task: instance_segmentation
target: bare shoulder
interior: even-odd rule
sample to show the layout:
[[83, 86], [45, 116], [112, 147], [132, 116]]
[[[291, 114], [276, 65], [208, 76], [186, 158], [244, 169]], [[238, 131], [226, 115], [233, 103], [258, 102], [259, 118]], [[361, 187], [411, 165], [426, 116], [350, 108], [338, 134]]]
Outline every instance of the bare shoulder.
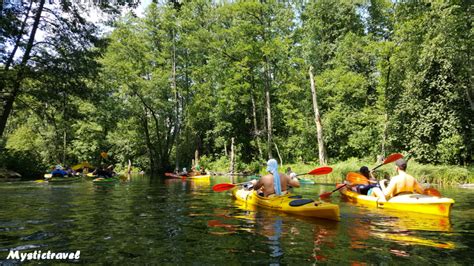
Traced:
[[390, 178], [391, 183], [393, 181], [394, 182], [398, 181], [401, 177], [401, 175], [397, 175]]
[[409, 176], [407, 177], [414, 178], [412, 175], [408, 174], [405, 175]]
[[284, 173], [279, 173], [280, 177], [283, 178], [287, 178], [288, 180], [289, 176]]

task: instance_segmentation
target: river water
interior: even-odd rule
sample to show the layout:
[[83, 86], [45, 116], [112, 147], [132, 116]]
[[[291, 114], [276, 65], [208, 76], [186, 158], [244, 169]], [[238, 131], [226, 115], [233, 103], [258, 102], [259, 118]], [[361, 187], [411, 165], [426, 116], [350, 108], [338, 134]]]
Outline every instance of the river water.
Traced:
[[[444, 196], [454, 198], [456, 202], [450, 219], [364, 208], [342, 201], [338, 193], [332, 194], [331, 201], [341, 206], [341, 222], [336, 222], [290, 216], [265, 210], [248, 209], [236, 203], [227, 192], [215, 193], [210, 187], [216, 183], [229, 182], [228, 177], [212, 177], [210, 181], [185, 181], [178, 179], [152, 179], [145, 177], [133, 177], [132, 182], [106, 186], [97, 186], [88, 181], [66, 184], [54, 184], [27, 182], [0, 183], [0, 263], [17, 263], [6, 259], [11, 250], [22, 252], [73, 252], [80, 251], [80, 259], [58, 262], [133, 264], [153, 263], [190, 264], [313, 264], [317, 263], [332, 264], [457, 264], [474, 265], [474, 190], [457, 188], [439, 189]], [[332, 190], [332, 186], [316, 185], [305, 185], [293, 191], [302, 196], [316, 198], [320, 193]]]

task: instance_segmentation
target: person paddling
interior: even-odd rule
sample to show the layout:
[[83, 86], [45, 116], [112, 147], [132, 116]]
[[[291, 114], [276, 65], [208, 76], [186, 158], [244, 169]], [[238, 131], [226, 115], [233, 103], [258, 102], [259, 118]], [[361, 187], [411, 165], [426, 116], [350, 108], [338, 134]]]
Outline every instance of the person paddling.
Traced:
[[257, 181], [256, 179], [249, 181], [253, 186], [253, 190], [258, 190], [262, 188], [263, 194], [266, 197], [273, 195], [283, 195], [287, 193], [288, 186], [295, 187], [300, 187], [300, 184], [296, 176], [292, 177], [282, 173], [278, 173], [278, 162], [274, 159], [270, 159], [267, 163], [267, 170], [270, 174], [265, 175]]
[[[406, 173], [407, 163], [404, 159], [400, 159], [395, 162], [397, 175], [391, 178], [388, 186], [385, 189], [384, 182], [380, 182], [381, 188], [376, 187], [369, 190], [368, 195], [378, 197], [380, 201], [385, 201], [390, 198], [397, 196], [397, 195], [418, 193], [422, 195], [424, 190], [414, 177]], [[386, 181], [385, 179], [381, 181]]]
[[64, 177], [68, 175], [69, 174], [65, 171], [64, 171], [62, 166], [60, 165], [56, 165], [54, 170], [51, 172], [51, 176], [54, 177]]
[[368, 167], [366, 166], [362, 166], [359, 171], [361, 175], [362, 175], [368, 179], [369, 183], [370, 184], [364, 185], [358, 185], [355, 187], [357, 192], [360, 194], [367, 195], [369, 190], [372, 188], [377, 187], [378, 187], [377, 181], [374, 177], [372, 173], [373, 172], [370, 172]]

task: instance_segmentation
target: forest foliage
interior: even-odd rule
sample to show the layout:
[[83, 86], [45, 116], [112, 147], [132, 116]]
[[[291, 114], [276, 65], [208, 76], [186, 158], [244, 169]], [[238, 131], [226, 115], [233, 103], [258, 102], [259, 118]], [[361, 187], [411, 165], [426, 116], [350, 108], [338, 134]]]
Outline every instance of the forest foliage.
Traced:
[[[286, 163], [311, 162], [318, 158], [318, 147], [308, 71], [312, 66], [329, 163], [335, 163], [353, 158], [374, 158], [399, 151], [420, 163], [468, 165], [473, 163], [474, 125], [473, 57], [472, 3], [468, 1], [398, 1], [378, 0], [356, 1], [175, 1], [152, 3], [141, 18], [130, 12], [120, 16], [114, 14], [113, 29], [104, 34], [98, 24], [87, 19], [81, 12], [77, 3], [53, 7], [43, 0], [38, 0], [18, 10], [4, 10], [1, 17], [0, 82], [2, 151], [28, 153], [42, 166], [57, 163], [73, 164], [82, 161], [98, 162], [100, 151], [107, 151], [111, 162], [124, 165], [130, 159], [134, 165], [154, 173], [189, 166], [197, 151], [207, 162], [227, 160], [230, 152], [231, 138], [235, 138], [236, 162], [258, 168], [258, 162], [274, 157]], [[108, 7], [98, 6], [105, 12], [111, 12]], [[36, 26], [42, 37], [32, 31]]]

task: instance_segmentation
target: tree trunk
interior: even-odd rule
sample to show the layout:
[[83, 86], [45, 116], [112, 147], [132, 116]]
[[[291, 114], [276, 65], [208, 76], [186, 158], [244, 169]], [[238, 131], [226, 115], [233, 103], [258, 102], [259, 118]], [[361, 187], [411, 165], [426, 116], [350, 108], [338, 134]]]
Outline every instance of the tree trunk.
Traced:
[[385, 114], [384, 128], [382, 133], [382, 137], [381, 154], [384, 158], [386, 154], [386, 149], [385, 145], [387, 136], [388, 116], [389, 115]]
[[199, 152], [197, 148], [195, 151], [195, 161], [194, 159], [195, 164], [193, 165], [198, 165], [199, 163]]
[[7, 70], [8, 72], [9, 68], [13, 62], [16, 52], [18, 49], [20, 45], [22, 34], [24, 31], [27, 24], [27, 21], [29, 17], [29, 13], [30, 13], [32, 7], [33, 1], [30, 1], [30, 4], [26, 12], [25, 18], [22, 23], [21, 28], [17, 37], [15, 41], [15, 44], [12, 51], [5, 64], [5, 66], [4, 68], [6, 72]]
[[271, 89], [270, 72], [269, 68], [268, 59], [264, 59], [266, 60], [266, 67], [265, 74], [266, 72], [265, 87], [265, 98], [266, 102], [267, 124], [267, 151], [268, 157], [269, 159], [273, 158], [272, 153], [272, 127], [271, 106], [270, 91]]
[[173, 40], [172, 63], [172, 89], [174, 90], [175, 106], [175, 154], [175, 167], [179, 169], [179, 149], [178, 151], [179, 143], [180, 126], [179, 123], [179, 98], [176, 81], [176, 53], [175, 38], [174, 29], [172, 35]]
[[280, 164], [282, 168], [283, 166], [283, 161], [277, 145], [276, 142], [274, 142], [275, 148], [278, 156], [280, 160]]
[[[474, 102], [473, 102], [469, 88], [466, 88], [466, 92], [468, 101], [470, 105], [471, 110], [473, 110], [474, 112]], [[471, 86], [471, 92], [472, 90], [472, 84]]]
[[132, 165], [130, 158], [128, 161], [127, 173], [126, 175], [127, 177], [127, 181], [131, 181]]
[[386, 153], [386, 140], [388, 136], [388, 130], [387, 132], [388, 124], [388, 114], [387, 99], [387, 95], [389, 90], [391, 74], [391, 65], [390, 61], [393, 50], [393, 47], [386, 58], [386, 59], [388, 66], [386, 78], [386, 82], [384, 91], [385, 91], [384, 107], [385, 111], [385, 118], [384, 129], [382, 137], [382, 156], [385, 157]]
[[[66, 156], [67, 138], [67, 126], [65, 125], [63, 125], [63, 146], [62, 153], [63, 151], [62, 164], [65, 165], [66, 165]], [[63, 95], [63, 117], [64, 121], [67, 121], [66, 106], [67, 103], [66, 102], [67, 96], [65, 92]]]
[[145, 113], [144, 116], [140, 118], [142, 121], [142, 123], [145, 135], [145, 140], [148, 152], [148, 155], [150, 163], [150, 175], [153, 176], [156, 174], [156, 167], [157, 169], [155, 158], [156, 158], [155, 153], [155, 151], [152, 143], [151, 140], [149, 132], [147, 117], [148, 113], [145, 109]]
[[251, 95], [252, 109], [253, 120], [255, 136], [256, 144], [259, 154], [259, 158], [263, 158], [263, 154], [262, 151], [260, 144], [260, 138], [258, 128], [257, 117], [255, 99], [253, 92]]
[[229, 171], [232, 175], [234, 172], [234, 159], [235, 161], [234, 152], [234, 137], [232, 137], [231, 140], [231, 146], [230, 163], [230, 169]]
[[317, 129], [317, 135], [320, 165], [326, 165], [327, 163], [327, 158], [323, 137], [323, 131], [319, 111], [315, 86], [314, 79], [312, 71], [313, 70], [312, 66], [310, 66], [309, 71], [311, 87], [312, 98], [314, 114], [315, 115], [314, 119]]
[[26, 69], [27, 62], [29, 61], [32, 48], [33, 48], [34, 41], [41, 17], [45, 1], [46, 0], [41, 0], [38, 7], [36, 12], [34, 21], [28, 42], [26, 46], [24, 55], [20, 64], [18, 67], [18, 71], [15, 79], [12, 85], [12, 90], [10, 94], [6, 95], [6, 100], [0, 120], [0, 137], [2, 136], [5, 129], [8, 118], [13, 108], [13, 104], [20, 90], [21, 83], [24, 78]]
[[66, 129], [64, 129], [63, 134], [63, 146], [62, 163], [64, 165], [66, 165], [66, 155], [67, 139], [67, 134]]

